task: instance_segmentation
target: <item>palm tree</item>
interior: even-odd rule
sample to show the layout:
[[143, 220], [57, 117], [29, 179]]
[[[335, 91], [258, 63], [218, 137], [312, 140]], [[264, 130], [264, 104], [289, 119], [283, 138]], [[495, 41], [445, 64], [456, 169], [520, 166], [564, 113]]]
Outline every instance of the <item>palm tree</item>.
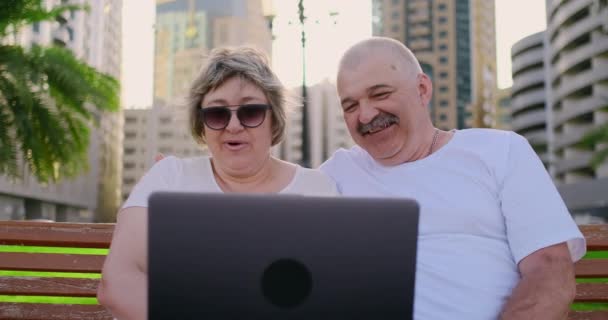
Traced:
[[8, 44], [22, 26], [45, 21], [65, 21], [62, 15], [69, 11], [87, 9], [81, 6], [69, 5], [61, 5], [47, 10], [41, 0], [0, 0], [0, 173], [13, 178], [19, 177], [26, 166], [39, 182], [54, 182], [63, 177], [74, 176], [87, 169], [87, 151], [89, 143], [89, 126], [94, 123], [93, 114], [99, 111], [115, 111], [119, 109], [119, 82], [108, 75], [99, 72], [78, 59], [71, 51], [60, 46], [43, 47], [38, 45], [32, 45], [26, 48], [18, 45]]
[[[595, 128], [583, 137], [579, 145], [589, 149], [593, 149], [596, 145], [601, 143], [608, 144], [608, 122]], [[608, 147], [604, 147], [598, 151], [594, 155], [591, 160], [591, 165], [595, 168], [599, 167], [604, 161], [608, 159]], [[605, 105], [602, 109], [608, 110], [608, 97], [603, 97]]]

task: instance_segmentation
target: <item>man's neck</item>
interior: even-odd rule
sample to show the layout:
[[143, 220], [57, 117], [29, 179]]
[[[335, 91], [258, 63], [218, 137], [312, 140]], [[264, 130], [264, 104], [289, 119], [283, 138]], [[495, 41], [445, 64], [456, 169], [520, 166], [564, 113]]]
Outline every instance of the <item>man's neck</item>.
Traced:
[[405, 148], [400, 152], [389, 158], [381, 159], [376, 159], [374, 160], [384, 166], [395, 166], [406, 163], [410, 163], [424, 159], [444, 146], [450, 140], [453, 135], [452, 131], [448, 132], [437, 129], [433, 127], [431, 129], [426, 131], [423, 138], [420, 143], [413, 145], [409, 148]]

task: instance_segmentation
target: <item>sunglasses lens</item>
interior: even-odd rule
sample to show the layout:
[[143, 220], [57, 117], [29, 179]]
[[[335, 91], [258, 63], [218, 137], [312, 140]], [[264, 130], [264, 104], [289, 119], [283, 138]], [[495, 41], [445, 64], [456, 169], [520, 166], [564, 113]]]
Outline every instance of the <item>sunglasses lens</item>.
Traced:
[[230, 121], [231, 113], [229, 109], [224, 107], [212, 107], [203, 109], [203, 118], [204, 122], [209, 128], [218, 130], [226, 127]]
[[267, 105], [243, 105], [238, 109], [237, 114], [238, 118], [243, 126], [248, 127], [256, 127], [262, 124], [264, 120], [266, 115], [266, 111], [268, 107]]

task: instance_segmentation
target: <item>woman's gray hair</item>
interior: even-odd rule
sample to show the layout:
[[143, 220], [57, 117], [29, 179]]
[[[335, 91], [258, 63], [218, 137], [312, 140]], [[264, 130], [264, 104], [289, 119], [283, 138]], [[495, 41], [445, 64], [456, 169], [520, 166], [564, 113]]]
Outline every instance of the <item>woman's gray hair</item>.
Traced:
[[286, 118], [287, 91], [276, 75], [271, 69], [267, 55], [262, 51], [249, 47], [236, 47], [234, 48], [219, 48], [212, 50], [206, 58], [205, 63], [191, 87], [188, 100], [189, 118], [191, 134], [198, 143], [205, 144], [204, 129], [200, 111], [202, 102], [206, 94], [222, 85], [226, 81], [234, 77], [239, 77], [250, 82], [260, 88], [266, 97], [271, 107], [272, 121], [272, 146], [276, 145], [283, 140], [285, 132]]

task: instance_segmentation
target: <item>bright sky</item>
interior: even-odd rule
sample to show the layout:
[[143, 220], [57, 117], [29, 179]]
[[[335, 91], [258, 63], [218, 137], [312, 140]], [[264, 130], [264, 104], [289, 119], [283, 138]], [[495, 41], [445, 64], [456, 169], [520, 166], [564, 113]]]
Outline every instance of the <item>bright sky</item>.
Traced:
[[[307, 84], [313, 84], [321, 81], [326, 78], [334, 79], [339, 58], [346, 49], [358, 41], [371, 36], [372, 29], [371, 18], [371, 1], [353, 0], [305, 0], [305, 14], [308, 18], [306, 22], [306, 80]], [[273, 62], [275, 70], [282, 81], [289, 87], [301, 85], [302, 81], [302, 66], [301, 27], [299, 23], [297, 7], [298, 0], [274, 0], [276, 15], [274, 26], [275, 40], [273, 44]], [[338, 12], [337, 16], [329, 16], [333, 12]], [[339, 10], [345, 7], [349, 10]]]
[[[309, 18], [306, 30], [308, 40], [306, 60], [307, 68], [307, 84], [313, 84], [327, 78], [334, 79], [338, 60], [342, 52], [353, 43], [371, 35], [371, 0], [305, 0], [306, 14]], [[139, 108], [151, 106], [152, 100], [153, 73], [155, 0], [125, 0], [123, 4], [123, 72], [122, 76], [123, 94], [123, 103], [126, 108]], [[496, 0], [497, 63], [498, 85], [502, 89], [511, 85], [511, 73], [510, 49], [513, 44], [525, 36], [541, 31], [545, 28], [545, 0]], [[273, 46], [273, 62], [275, 70], [284, 83], [291, 87], [301, 84], [302, 74], [302, 56], [300, 38], [300, 29], [297, 12], [297, 0], [273, 0], [276, 16], [274, 26], [275, 40]], [[340, 12], [335, 16], [330, 18], [329, 12]]]
[[526, 36], [542, 31], [546, 28], [545, 0], [496, 0], [495, 8], [496, 12], [497, 61], [498, 87], [503, 88], [512, 86], [511, 69], [511, 46]]

